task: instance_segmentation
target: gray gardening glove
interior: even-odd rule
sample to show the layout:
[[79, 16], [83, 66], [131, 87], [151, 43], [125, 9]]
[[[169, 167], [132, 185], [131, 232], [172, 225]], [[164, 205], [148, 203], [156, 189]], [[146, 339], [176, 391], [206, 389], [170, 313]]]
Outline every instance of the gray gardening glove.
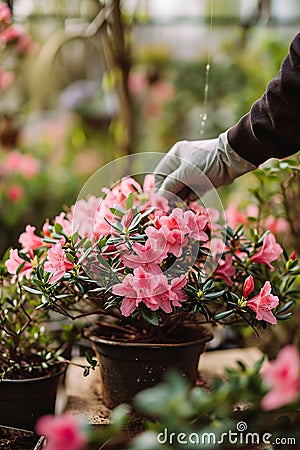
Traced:
[[237, 177], [256, 168], [256, 166], [250, 163], [235, 153], [228, 143], [227, 136], [227, 132], [220, 134], [218, 138], [208, 140], [190, 141], [178, 141], [163, 158], [154, 170], [155, 178], [155, 186], [163, 196], [169, 197], [170, 193], [179, 196], [180, 198], [192, 201], [201, 196], [206, 192], [214, 188], [230, 183]]

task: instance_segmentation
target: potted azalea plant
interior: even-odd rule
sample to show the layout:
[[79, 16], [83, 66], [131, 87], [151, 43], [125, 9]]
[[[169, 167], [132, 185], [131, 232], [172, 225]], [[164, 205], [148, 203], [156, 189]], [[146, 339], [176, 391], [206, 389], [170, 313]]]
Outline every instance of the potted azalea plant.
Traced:
[[11, 249], [5, 264], [7, 269], [19, 282], [22, 290], [39, 297], [39, 308], [51, 309], [73, 318], [97, 314], [97, 323], [86, 332], [94, 342], [100, 361], [104, 402], [109, 408], [131, 399], [136, 392], [157, 382], [168, 368], [175, 367], [193, 383], [197, 374], [198, 358], [206, 343], [213, 336], [206, 326], [220, 324], [226, 326], [243, 324], [257, 332], [268, 324], [275, 325], [278, 319], [286, 319], [291, 314], [289, 310], [295, 299], [292, 286], [299, 272], [299, 265], [293, 254], [290, 258], [268, 230], [260, 236], [254, 227], [246, 237], [241, 226], [236, 230], [217, 224], [213, 213], [194, 201], [186, 207], [180, 202], [172, 206], [166, 199], [155, 193], [153, 176], [147, 174], [143, 188], [134, 178], [124, 178], [110, 189], [104, 190], [103, 196], [81, 199], [67, 211], [63, 212], [52, 221], [46, 221], [39, 236], [29, 224], [20, 238], [21, 250]]

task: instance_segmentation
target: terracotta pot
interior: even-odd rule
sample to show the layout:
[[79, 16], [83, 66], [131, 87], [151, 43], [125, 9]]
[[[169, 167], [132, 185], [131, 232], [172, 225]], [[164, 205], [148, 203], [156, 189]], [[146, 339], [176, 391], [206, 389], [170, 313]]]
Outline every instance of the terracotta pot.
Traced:
[[199, 356], [204, 351], [205, 343], [212, 339], [212, 334], [206, 331], [200, 338], [185, 342], [157, 344], [146, 343], [122, 342], [99, 337], [90, 332], [88, 336], [92, 341], [98, 359], [100, 364], [100, 371], [102, 387], [103, 401], [108, 408], [113, 408], [122, 403], [130, 403], [136, 393], [142, 390], [153, 386], [158, 383], [169, 369], [177, 369], [192, 385], [196, 382]]
[[38, 378], [28, 379], [21, 379], [15, 380], [3, 379], [0, 383], [0, 424], [28, 430], [34, 430], [35, 424], [38, 418], [46, 414], [53, 414], [55, 409], [56, 394], [60, 377], [64, 374], [66, 367], [53, 374]]

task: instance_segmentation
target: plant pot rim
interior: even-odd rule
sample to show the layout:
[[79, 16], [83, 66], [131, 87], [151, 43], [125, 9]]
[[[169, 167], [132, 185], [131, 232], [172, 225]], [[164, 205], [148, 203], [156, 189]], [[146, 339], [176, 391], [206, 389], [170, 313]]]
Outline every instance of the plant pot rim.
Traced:
[[186, 347], [194, 344], [205, 343], [212, 340], [213, 336], [212, 332], [208, 330], [203, 328], [203, 335], [198, 338], [193, 339], [180, 342], [157, 342], [153, 343], [149, 342], [135, 342], [133, 341], [127, 342], [116, 339], [112, 340], [111, 338], [101, 337], [95, 335], [93, 329], [84, 331], [85, 336], [93, 342], [101, 344], [106, 344], [112, 346], [138, 348], [158, 348], [163, 347], [167, 348], [182, 347]]
[[65, 372], [67, 368], [67, 364], [63, 364], [63, 366], [61, 369], [54, 373], [43, 375], [39, 377], [29, 378], [21, 378], [17, 379], [11, 378], [6, 378], [0, 379], [0, 383], [9, 383], [7, 382], [14, 383], [28, 383], [41, 380], [53, 378], [57, 377], [61, 375]]
[[32, 436], [32, 437], [36, 437], [36, 442], [35, 442], [33, 450], [37, 450], [42, 449], [43, 446], [45, 441], [45, 436], [36, 434], [34, 431], [21, 428], [13, 427], [15, 426], [0, 425], [0, 429], [8, 430], [14, 432], [21, 433]]

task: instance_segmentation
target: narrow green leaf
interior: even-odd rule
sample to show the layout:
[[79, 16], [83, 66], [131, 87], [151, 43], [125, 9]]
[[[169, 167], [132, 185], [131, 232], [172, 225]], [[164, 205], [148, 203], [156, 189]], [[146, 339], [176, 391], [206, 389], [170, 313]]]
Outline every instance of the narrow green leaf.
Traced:
[[218, 313], [215, 315], [213, 317], [214, 320], [220, 320], [226, 318], [232, 314], [233, 312], [234, 314], [234, 310], [233, 309], [231, 310], [225, 311]]
[[131, 192], [128, 196], [126, 200], [126, 209], [127, 211], [131, 209], [132, 209], [134, 202], [135, 196], [134, 198], [134, 193]]

